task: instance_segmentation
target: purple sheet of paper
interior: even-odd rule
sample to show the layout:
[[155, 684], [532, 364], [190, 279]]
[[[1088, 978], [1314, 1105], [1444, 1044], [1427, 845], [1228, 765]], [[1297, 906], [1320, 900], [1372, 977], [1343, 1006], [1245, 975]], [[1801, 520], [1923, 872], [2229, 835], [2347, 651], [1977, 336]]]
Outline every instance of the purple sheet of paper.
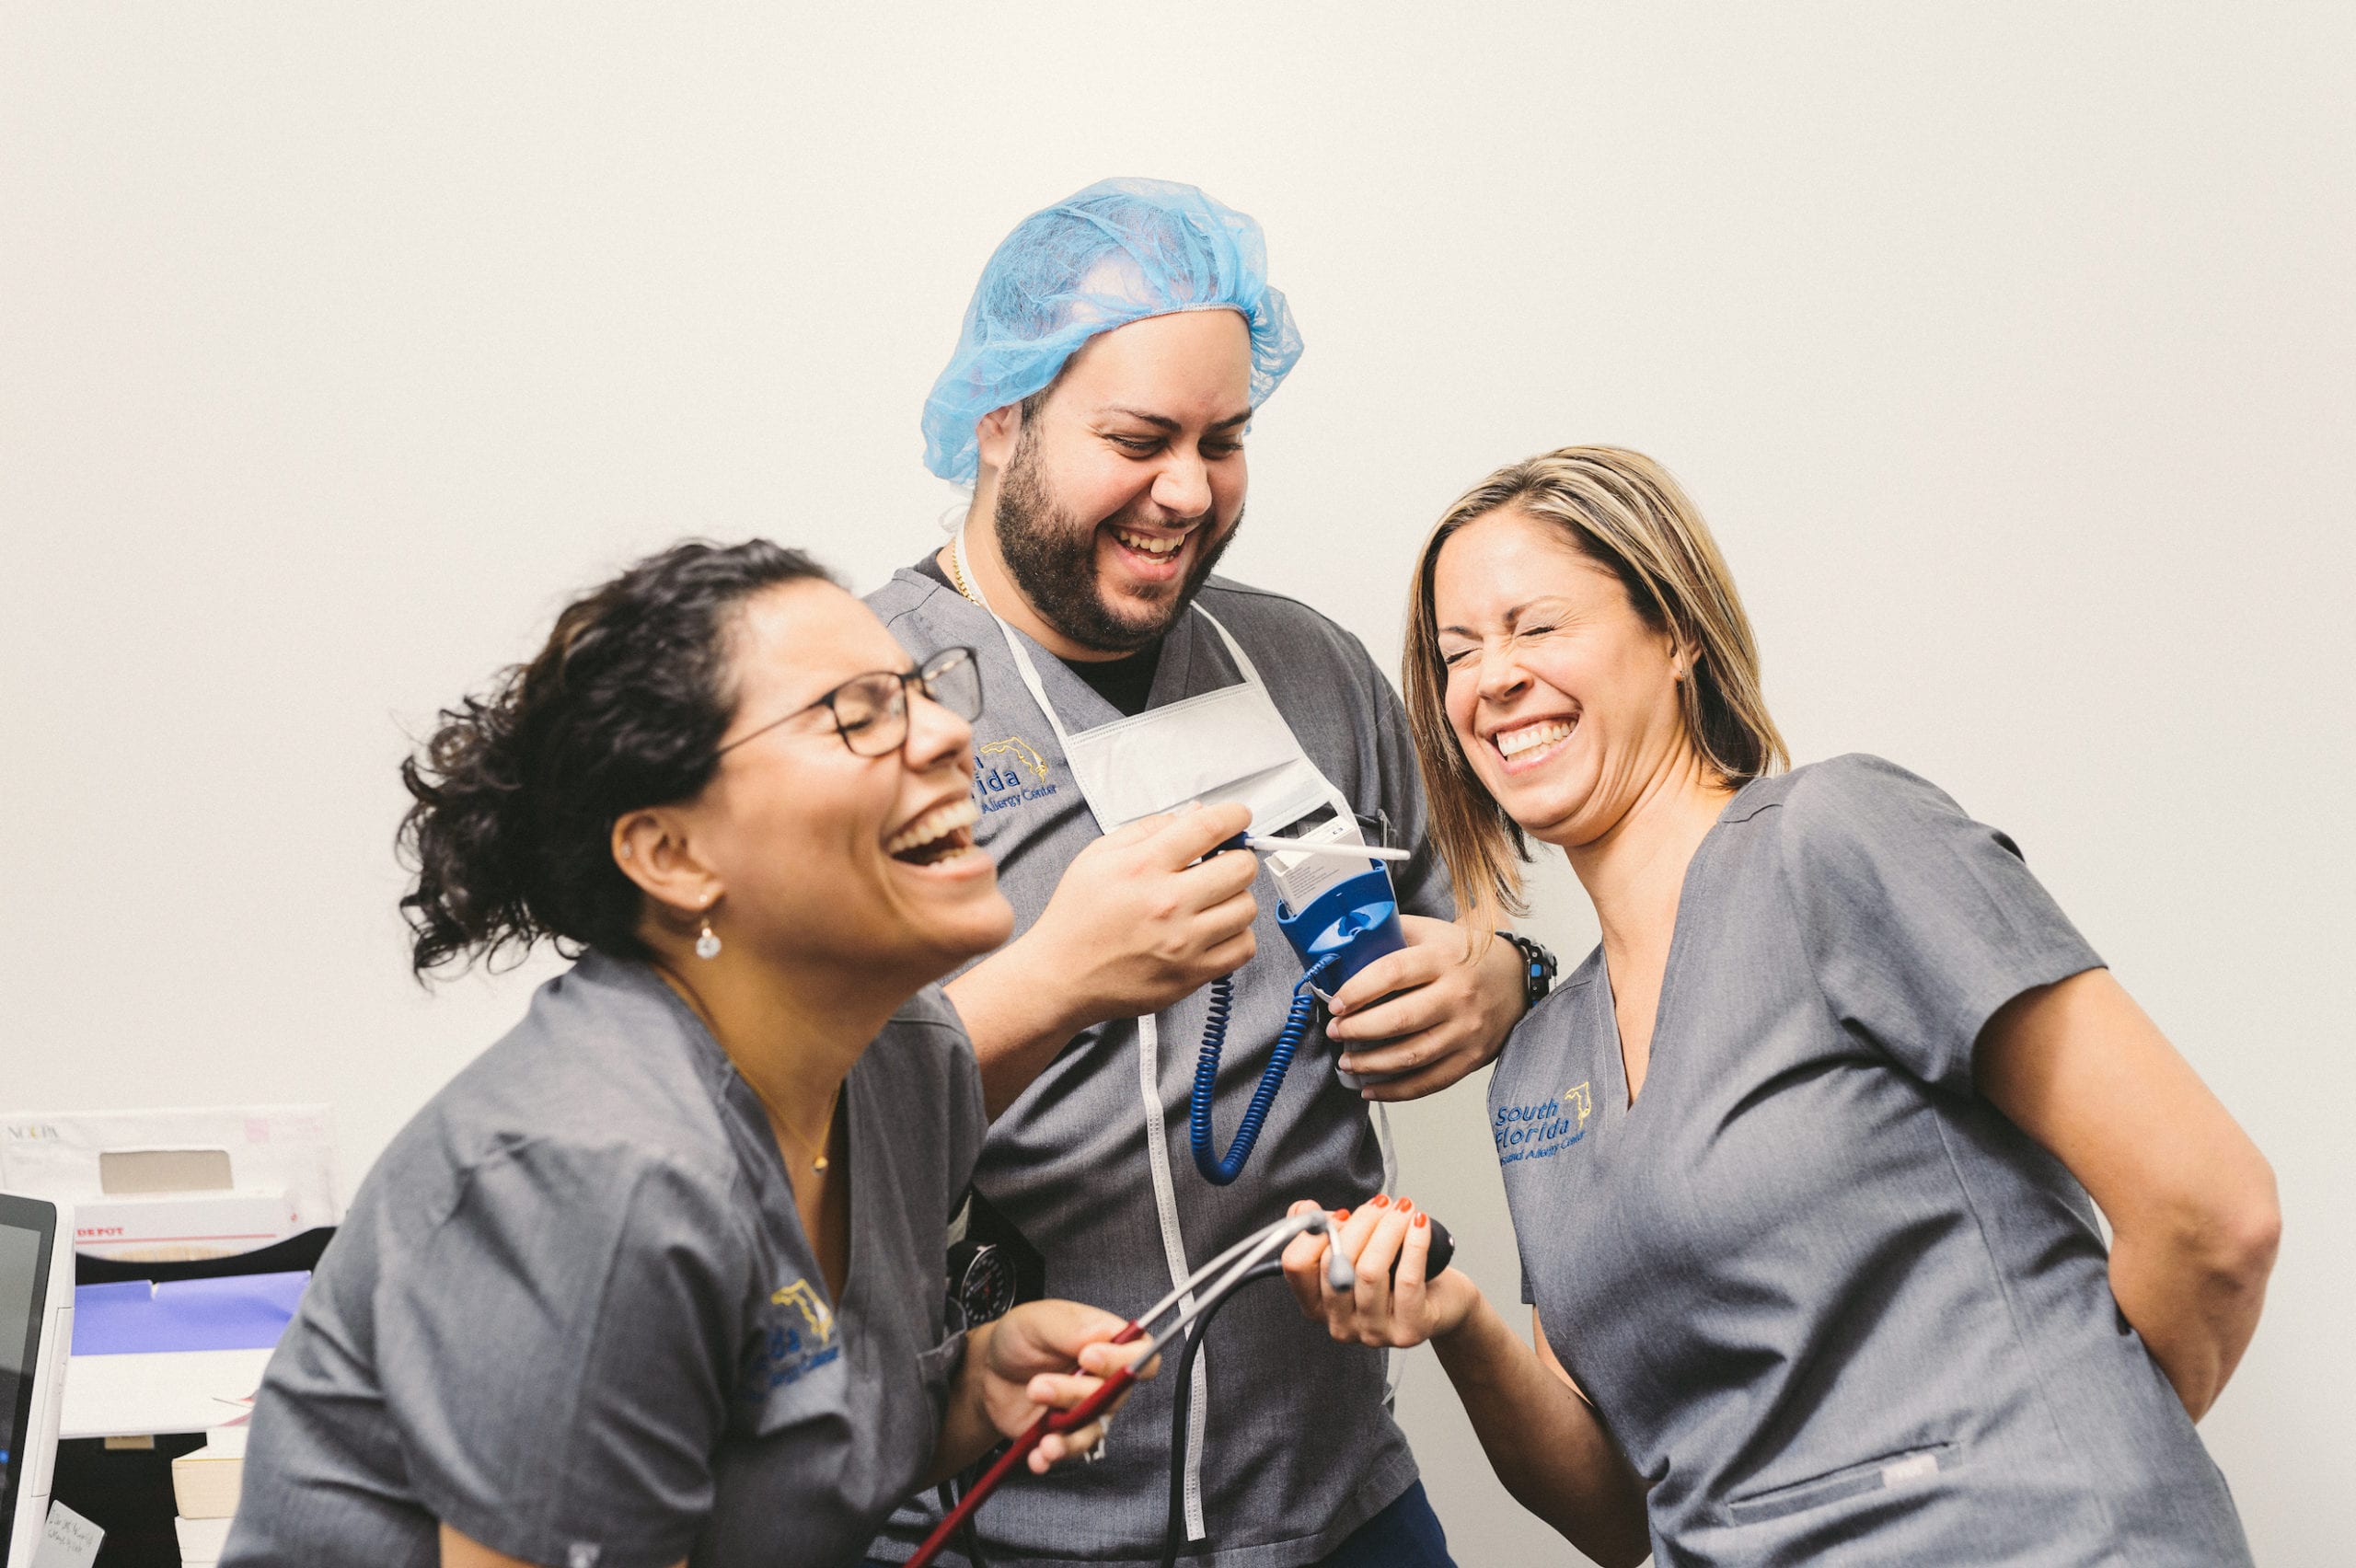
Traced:
[[306, 1271], [159, 1283], [135, 1281], [75, 1287], [72, 1352], [75, 1355], [272, 1348], [280, 1339], [311, 1275]]

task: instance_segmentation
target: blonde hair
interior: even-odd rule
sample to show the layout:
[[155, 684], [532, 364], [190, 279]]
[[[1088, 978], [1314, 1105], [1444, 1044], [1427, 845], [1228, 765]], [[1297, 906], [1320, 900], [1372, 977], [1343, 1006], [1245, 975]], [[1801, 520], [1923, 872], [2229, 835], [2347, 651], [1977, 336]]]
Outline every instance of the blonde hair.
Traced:
[[1526, 836], [1480, 781], [1460, 746], [1445, 710], [1446, 681], [1433, 599], [1437, 559], [1447, 540], [1472, 521], [1509, 511], [1558, 529], [1567, 543], [1619, 578], [1635, 612], [1651, 628], [1669, 632], [1692, 657], [1691, 674], [1679, 683], [1683, 728], [1702, 758], [1727, 784], [1735, 786], [1789, 766], [1787, 750], [1762, 700], [1756, 640], [1727, 565], [1697, 509], [1663, 467], [1636, 452], [1607, 446], [1572, 446], [1549, 452], [1498, 470], [1458, 499], [1440, 518], [1422, 548], [1411, 592], [1404, 654], [1405, 699], [1431, 815], [1431, 831], [1448, 865], [1459, 907], [1485, 926], [1500, 912], [1523, 912], [1521, 867], [1530, 860]]

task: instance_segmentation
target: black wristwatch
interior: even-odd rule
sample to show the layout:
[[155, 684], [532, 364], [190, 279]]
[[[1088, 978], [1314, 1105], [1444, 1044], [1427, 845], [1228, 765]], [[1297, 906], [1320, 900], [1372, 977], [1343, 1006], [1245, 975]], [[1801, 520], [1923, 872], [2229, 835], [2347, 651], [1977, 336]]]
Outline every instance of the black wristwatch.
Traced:
[[1519, 950], [1524, 961], [1526, 1009], [1534, 1007], [1551, 993], [1558, 970], [1558, 963], [1552, 951], [1536, 940], [1515, 932], [1501, 930], [1496, 933]]

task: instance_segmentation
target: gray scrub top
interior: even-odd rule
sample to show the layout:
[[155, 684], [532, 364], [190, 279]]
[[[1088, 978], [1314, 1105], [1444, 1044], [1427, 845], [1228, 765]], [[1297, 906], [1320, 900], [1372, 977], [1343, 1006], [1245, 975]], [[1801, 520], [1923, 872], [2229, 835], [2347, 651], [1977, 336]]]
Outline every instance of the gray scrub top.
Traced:
[[[1205, 1517], [1221, 1564], [1277, 1568], [1315, 1561], [1414, 1483], [1414, 1458], [1385, 1405], [1380, 1353], [1335, 1343], [1275, 1285], [1244, 1290], [1215, 1320], [1207, 1351], [1210, 1412], [1203, 1480]], [[1171, 1287], [1148, 1165], [1137, 1027], [1125, 1019], [1078, 1034], [988, 1130], [975, 1186], [1045, 1255], [1047, 1292], [1128, 1314], [1147, 1308]], [[1037, 920], [1073, 859], [1100, 834], [990, 616], [918, 571], [904, 569], [868, 600], [914, 658], [961, 643], [977, 650], [985, 708], [975, 726], [978, 842], [992, 854], [1022, 931]], [[1160, 1015], [1159, 1128], [1169, 1152], [1187, 1258], [1198, 1264], [1309, 1196], [1330, 1205], [1357, 1205], [1380, 1188], [1380, 1159], [1365, 1102], [1334, 1078], [1333, 1047], [1314, 1037], [1297, 1056], [1242, 1176], [1226, 1188], [1204, 1182], [1192, 1160], [1185, 1113], [1206, 1009], [1200, 992]], [[1298, 602], [1213, 576], [1199, 599], [1241, 642], [1309, 756], [1363, 815], [1386, 811], [1403, 845], [1423, 844], [1424, 808], [1402, 704], [1355, 637]], [[1114, 1423], [1102, 1461], [1016, 1478], [979, 1513], [985, 1555], [993, 1565], [1158, 1562], [1167, 1505], [1172, 1376], [1141, 1384]], [[1275, 892], [1265, 875], [1256, 886], [1258, 955], [1236, 974], [1233, 1013], [1218, 1083], [1215, 1123], [1223, 1147], [1253, 1091], [1283, 1021], [1301, 967], [1274, 923]], [[1165, 638], [1149, 709], [1239, 680], [1215, 629], [1190, 613]], [[1068, 732], [1089, 730], [1122, 715], [1035, 642], [1031, 656]], [[1433, 857], [1391, 868], [1404, 911], [1447, 918], [1453, 909]], [[903, 1561], [939, 1512], [928, 1496], [900, 1513], [872, 1555]]]
[[2092, 1203], [2065, 1168], [1974, 1091], [1972, 1055], [1983, 1024], [2009, 998], [2101, 963], [2027, 870], [2012, 843], [1923, 780], [1880, 759], [1853, 755], [1748, 784], [1727, 807], [1686, 872], [1646, 1079], [1632, 1109], [1600, 949], [1517, 1029], [1491, 1086], [1492, 1124], [1523, 1262], [1524, 1284], [1552, 1345], [1645, 1480], [1658, 1564], [2233, 1564], [2249, 1562], [2233, 1502], [2171, 1387], [2116, 1309]]
[[361, 1186], [269, 1368], [253, 1419], [241, 1506], [222, 1562], [244, 1568], [424, 1568], [439, 1562], [436, 1520], [508, 1555], [556, 1568], [828, 1568], [857, 1562], [871, 1533], [929, 1463], [963, 1337], [945, 1335], [945, 1234], [986, 1126], [977, 1068], [953, 1009], [933, 989], [913, 997], [862, 1055], [846, 1080], [852, 1241], [844, 1299], [834, 1303], [800, 1225], [784, 1166], [757, 1099], [700, 1022], [648, 967], [592, 953], [537, 992], [524, 1021], [456, 1077], [398, 1134]]

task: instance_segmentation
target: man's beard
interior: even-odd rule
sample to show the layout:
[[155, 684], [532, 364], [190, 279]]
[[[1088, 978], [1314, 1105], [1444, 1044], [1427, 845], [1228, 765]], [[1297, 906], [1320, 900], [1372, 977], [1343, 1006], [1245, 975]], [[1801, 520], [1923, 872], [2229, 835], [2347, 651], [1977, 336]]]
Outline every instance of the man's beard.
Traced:
[[1221, 536], [1215, 536], [1208, 518], [1195, 525], [1195, 559], [1182, 580], [1161, 590], [1168, 594], [1140, 616], [1124, 615], [1107, 602], [1098, 584], [1096, 525], [1082, 523], [1057, 506], [1048, 492], [1038, 457], [1034, 428], [1026, 425], [999, 482], [993, 521], [1000, 555], [1025, 599], [1058, 633], [1082, 647], [1107, 653], [1132, 653], [1161, 639], [1190, 605], [1240, 527], [1242, 516]]

